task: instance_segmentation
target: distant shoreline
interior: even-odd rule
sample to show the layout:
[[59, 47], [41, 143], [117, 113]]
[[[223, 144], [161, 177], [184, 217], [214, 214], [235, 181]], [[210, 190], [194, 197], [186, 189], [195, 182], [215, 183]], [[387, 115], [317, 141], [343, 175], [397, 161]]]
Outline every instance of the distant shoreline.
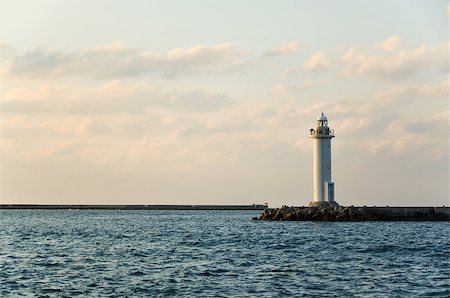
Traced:
[[0, 204], [0, 210], [71, 210], [265, 210], [269, 206], [260, 204], [244, 205], [72, 205], [74, 204], [66, 205], [44, 204]]

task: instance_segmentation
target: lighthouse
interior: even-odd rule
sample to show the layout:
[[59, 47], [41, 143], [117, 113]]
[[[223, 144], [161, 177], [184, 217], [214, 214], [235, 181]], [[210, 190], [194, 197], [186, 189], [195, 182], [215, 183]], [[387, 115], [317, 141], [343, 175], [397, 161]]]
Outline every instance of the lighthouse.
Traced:
[[334, 131], [328, 127], [328, 118], [322, 113], [317, 119], [317, 127], [310, 129], [310, 136], [313, 140], [313, 170], [314, 180], [313, 185], [314, 201], [310, 203], [310, 206], [317, 206], [329, 204], [334, 205], [335, 204], [334, 195], [334, 182], [332, 182], [331, 173], [331, 140], [334, 136]]

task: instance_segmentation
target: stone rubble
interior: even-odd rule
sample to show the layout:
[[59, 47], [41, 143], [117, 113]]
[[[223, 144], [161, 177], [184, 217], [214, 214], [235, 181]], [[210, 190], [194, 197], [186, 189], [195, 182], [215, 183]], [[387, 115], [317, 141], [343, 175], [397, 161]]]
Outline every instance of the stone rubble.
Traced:
[[[353, 206], [347, 207], [340, 206], [336, 203], [332, 204], [325, 202], [318, 205], [306, 207], [293, 207], [283, 206], [280, 208], [269, 208], [263, 211], [260, 217], [254, 217], [253, 220], [286, 221], [368, 221], [391, 220], [430, 220], [432, 221], [439, 220], [449, 221], [450, 219], [448, 211], [442, 211], [441, 214], [422, 214], [424, 213], [409, 215], [399, 214], [387, 207], [386, 208], [368, 207], [357, 207]], [[444, 209], [448, 209], [448, 207], [444, 207]]]

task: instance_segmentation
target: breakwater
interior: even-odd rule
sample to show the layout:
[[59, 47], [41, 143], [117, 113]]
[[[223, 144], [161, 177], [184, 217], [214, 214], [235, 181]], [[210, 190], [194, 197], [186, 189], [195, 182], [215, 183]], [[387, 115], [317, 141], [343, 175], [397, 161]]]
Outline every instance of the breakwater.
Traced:
[[450, 221], [450, 207], [365, 207], [356, 207], [354, 206], [346, 207], [335, 205], [323, 205], [315, 207], [293, 207], [283, 206], [280, 208], [269, 208], [263, 211], [260, 217], [252, 218], [255, 220], [290, 221]]
[[5, 209], [26, 209], [31, 210], [35, 209], [40, 210], [79, 210], [263, 210], [267, 208], [267, 205], [260, 204], [244, 205], [72, 205], [61, 205], [39, 204], [0, 204], [0, 210]]

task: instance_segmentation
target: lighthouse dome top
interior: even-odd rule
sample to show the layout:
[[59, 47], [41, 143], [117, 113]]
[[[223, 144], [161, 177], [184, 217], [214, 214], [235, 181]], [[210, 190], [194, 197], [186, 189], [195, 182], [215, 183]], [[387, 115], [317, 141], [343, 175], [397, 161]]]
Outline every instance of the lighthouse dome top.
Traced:
[[322, 113], [321, 114], [317, 119], [319, 121], [327, 121], [327, 117]]

